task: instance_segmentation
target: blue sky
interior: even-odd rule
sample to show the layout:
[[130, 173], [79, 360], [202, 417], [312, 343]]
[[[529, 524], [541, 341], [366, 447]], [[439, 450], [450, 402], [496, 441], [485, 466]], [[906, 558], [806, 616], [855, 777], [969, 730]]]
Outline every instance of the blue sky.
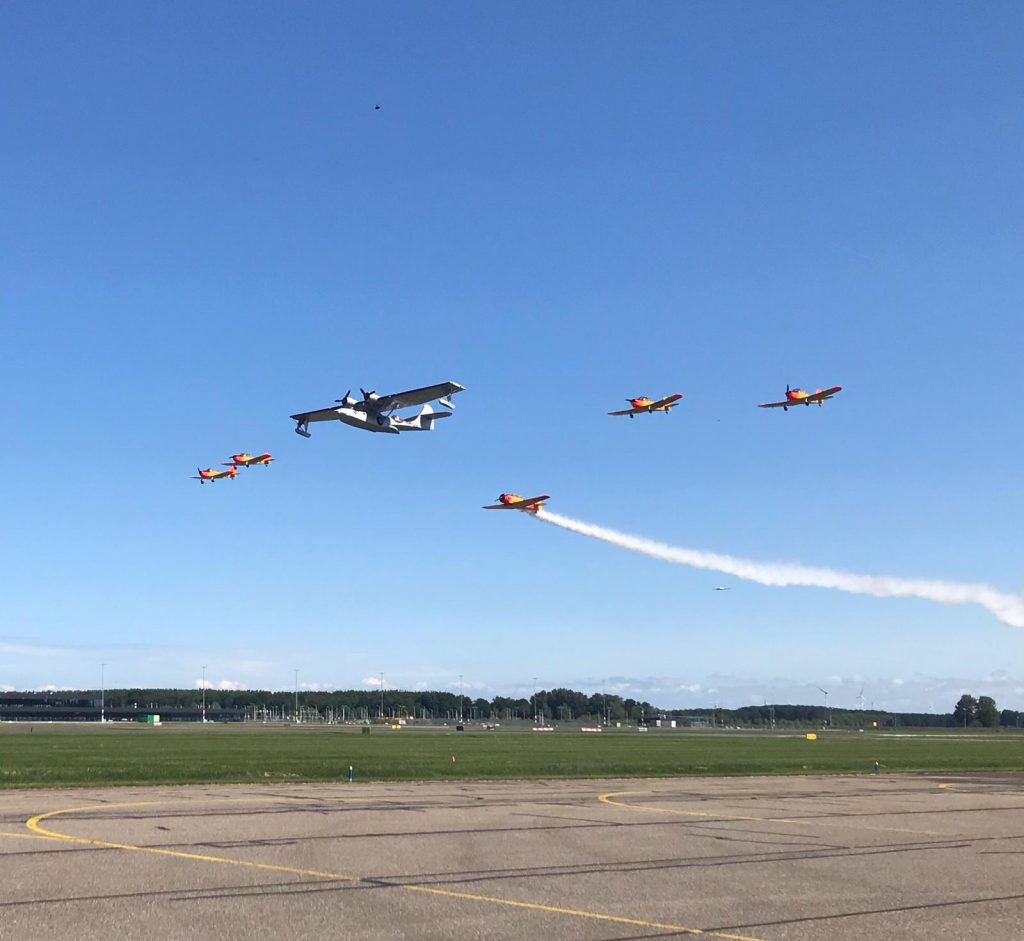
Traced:
[[[488, 696], [541, 686], [608, 687], [675, 706], [795, 698], [821, 684], [895, 708], [946, 708], [950, 689], [1000, 690], [999, 705], [1024, 708], [1023, 635], [980, 609], [755, 585], [661, 563], [481, 507], [502, 490], [551, 493], [556, 511], [676, 545], [881, 574], [978, 581], [1021, 592], [1020, 354], [1023, 348], [1021, 10], [1017, 4], [270, 4], [13, 4], [0, 12], [0, 309], [4, 327], [0, 687], [96, 686], [103, 661], [109, 685], [194, 685], [204, 663], [213, 684], [290, 688], [296, 667], [308, 686], [359, 687], [384, 670], [386, 685], [473, 688]], [[429, 435], [380, 436], [321, 424], [308, 441], [291, 434], [290, 412], [324, 406], [353, 386], [388, 392], [450, 379], [467, 386], [454, 417]], [[273, 451], [277, 462], [211, 488], [187, 478], [239, 450]], [[756, 409], [786, 385], [843, 387], [827, 407], [786, 413]], [[627, 396], [684, 393], [672, 416], [608, 419]]]

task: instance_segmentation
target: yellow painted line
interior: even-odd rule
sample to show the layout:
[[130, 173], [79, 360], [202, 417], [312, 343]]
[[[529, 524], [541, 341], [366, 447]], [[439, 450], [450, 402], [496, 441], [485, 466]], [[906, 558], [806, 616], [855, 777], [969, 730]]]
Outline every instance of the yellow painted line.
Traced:
[[34, 833], [21, 835], [32, 838], [41, 837], [82, 845], [146, 853], [202, 862], [218, 863], [257, 870], [292, 874], [335, 881], [360, 882], [418, 893], [570, 916], [591, 920], [674, 932], [678, 934], [723, 939], [727, 941], [764, 941], [755, 937], [699, 929], [536, 903], [513, 900], [467, 892], [460, 892], [427, 886], [368, 881], [357, 876], [241, 860], [224, 857], [71, 836], [46, 829], [40, 823], [50, 818], [89, 811], [152, 806], [173, 803], [169, 801], [142, 801], [60, 809], [36, 815], [26, 820], [26, 826]]
[[105, 804], [56, 810], [36, 815], [26, 821], [26, 826], [36, 834], [77, 844], [105, 848], [126, 850], [189, 860], [219, 863], [247, 868], [344, 881], [359, 881], [358, 877], [342, 874], [233, 859], [234, 858], [192, 853], [157, 847], [152, 847], [75, 837], [50, 831], [41, 826], [41, 821], [53, 817], [95, 810], [116, 809], [151, 806], [169, 803], [164, 801], [145, 801], [115, 804]]
[[610, 915], [543, 904], [511, 900], [502, 898], [447, 890], [427, 886], [403, 885], [398, 887], [411, 891], [467, 900], [483, 901], [506, 906], [573, 916], [598, 921], [669, 931], [679, 934], [724, 939], [728, 941], [764, 941], [747, 936], [714, 931], [710, 931], [619, 916]]
[[606, 804], [639, 812], [659, 813], [690, 817], [717, 818], [725, 820], [753, 821], [762, 822], [790, 822], [797, 823], [797, 821], [781, 820], [777, 818], [767, 818], [735, 815], [722, 813], [691, 811], [631, 804], [623, 801], [617, 801], [612, 798], [643, 794], [651, 792], [633, 791], [622, 791], [618, 792], [610, 792], [599, 795], [598, 800]]
[[56, 838], [49, 836], [43, 836], [42, 834], [11, 832], [6, 832], [0, 831], [0, 837], [17, 838], [35, 840], [44, 839], [51, 840]]

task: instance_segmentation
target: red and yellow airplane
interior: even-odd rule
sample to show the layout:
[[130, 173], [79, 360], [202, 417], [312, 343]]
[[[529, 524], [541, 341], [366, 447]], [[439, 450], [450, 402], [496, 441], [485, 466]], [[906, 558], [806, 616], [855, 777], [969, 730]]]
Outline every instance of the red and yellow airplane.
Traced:
[[260, 455], [252, 455], [245, 453], [231, 455], [231, 462], [225, 462], [223, 466], [234, 467], [247, 467], [257, 465], [269, 465], [273, 460], [271, 454], [266, 452]]
[[520, 510], [536, 514], [543, 504], [551, 498], [547, 495], [543, 495], [531, 498], [523, 498], [515, 494], [500, 493], [498, 498], [499, 502], [493, 505], [484, 506], [483, 509], [498, 510]]
[[766, 408], [775, 408], [780, 407], [787, 411], [790, 406], [816, 404], [820, 405], [840, 391], [842, 391], [842, 387], [838, 386], [823, 390], [819, 389], [812, 393], [799, 389], [791, 389], [787, 383], [786, 392], [786, 397], [784, 401], [761, 404], [757, 407]]
[[211, 468], [204, 470], [197, 468], [198, 476], [194, 476], [190, 479], [198, 479], [202, 485], [207, 481], [214, 482], [218, 479], [225, 478], [235, 478], [238, 472], [237, 467], [232, 465], [228, 470], [221, 471]]
[[683, 396], [680, 394], [674, 394], [656, 401], [644, 396], [627, 399], [631, 406], [629, 409], [609, 412], [610, 416], [620, 416], [627, 415], [631, 418], [640, 413], [652, 413], [658, 411], [668, 413]]

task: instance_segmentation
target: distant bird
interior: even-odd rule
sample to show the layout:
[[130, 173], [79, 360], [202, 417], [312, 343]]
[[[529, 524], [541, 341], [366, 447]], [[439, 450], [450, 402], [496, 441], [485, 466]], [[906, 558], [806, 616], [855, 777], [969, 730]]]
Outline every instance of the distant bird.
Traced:
[[381, 110], [381, 106], [378, 104], [377, 103], [374, 107], [374, 110]]
[[715, 588], [716, 591], [727, 591], [731, 589], [729, 587], [721, 586]]

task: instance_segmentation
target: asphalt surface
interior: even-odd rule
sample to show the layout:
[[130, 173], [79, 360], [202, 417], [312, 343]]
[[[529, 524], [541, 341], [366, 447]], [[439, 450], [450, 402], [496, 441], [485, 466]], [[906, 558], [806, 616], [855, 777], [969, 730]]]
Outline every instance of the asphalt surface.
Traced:
[[680, 779], [545, 782], [298, 785], [0, 791], [0, 937], [27, 941], [72, 938], [353, 938], [622, 939], [703, 936], [764, 941], [898, 939], [1017, 941], [1024, 936], [1024, 774], [982, 774], [961, 776]]

